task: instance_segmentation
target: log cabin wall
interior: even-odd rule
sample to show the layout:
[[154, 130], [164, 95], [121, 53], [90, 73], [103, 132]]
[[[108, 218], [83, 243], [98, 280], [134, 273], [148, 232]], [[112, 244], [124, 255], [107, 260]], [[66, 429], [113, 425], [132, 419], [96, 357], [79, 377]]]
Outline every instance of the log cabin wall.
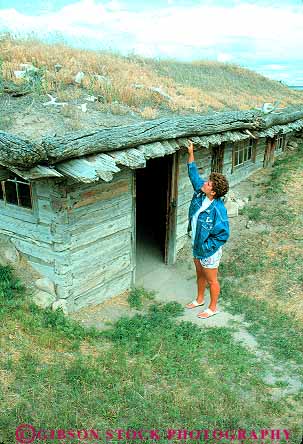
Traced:
[[98, 304], [129, 289], [132, 284], [135, 265], [134, 234], [134, 175], [133, 170], [125, 169], [115, 175], [113, 180], [107, 184], [102, 181], [90, 184], [69, 183], [66, 190], [69, 202], [70, 246], [70, 272], [72, 279], [72, 285], [68, 302], [69, 311], [76, 311], [85, 306]]
[[[236, 143], [226, 143], [225, 147], [224, 160], [223, 174], [225, 174], [229, 181], [230, 187], [235, 185], [249, 176], [253, 172], [258, 169], [263, 167], [264, 155], [266, 147], [266, 138], [259, 138], [261, 139], [254, 140], [252, 148], [252, 158], [243, 164], [242, 165], [234, 166], [233, 161], [233, 152], [237, 145]], [[247, 141], [240, 142], [248, 146], [249, 142], [249, 138]]]
[[0, 199], [0, 210], [1, 214], [0, 223], [0, 233], [8, 237], [17, 249], [40, 275], [48, 278], [54, 283], [58, 299], [67, 296], [71, 281], [68, 271], [69, 262], [68, 239], [66, 201], [65, 193], [54, 180], [38, 180], [31, 183], [32, 193], [33, 208], [29, 209], [6, 203]]

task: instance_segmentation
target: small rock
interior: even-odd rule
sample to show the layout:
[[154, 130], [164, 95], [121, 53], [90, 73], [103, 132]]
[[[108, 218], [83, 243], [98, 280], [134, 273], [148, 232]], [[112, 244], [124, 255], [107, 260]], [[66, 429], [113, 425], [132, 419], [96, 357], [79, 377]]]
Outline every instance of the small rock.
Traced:
[[246, 228], [249, 229], [253, 224], [252, 220], [248, 220], [246, 224]]
[[289, 146], [287, 147], [298, 148], [298, 143], [294, 141], [289, 141], [287, 145]]
[[169, 100], [173, 99], [159, 87], [150, 87], [149, 90], [151, 90], [151, 91], [156, 93], [165, 98], [168, 100]]
[[243, 202], [246, 204], [250, 203], [249, 202], [249, 198], [248, 197], [244, 197], [246, 198], [243, 198]]
[[68, 314], [68, 312], [67, 303], [65, 299], [60, 299], [54, 302], [53, 302], [52, 306], [52, 310], [55, 311], [59, 308], [61, 308], [64, 314]]
[[234, 192], [232, 191], [230, 191], [225, 195], [226, 201], [234, 201], [236, 200], [236, 196]]
[[95, 77], [98, 81], [101, 84], [105, 82], [106, 83], [111, 84], [111, 79], [108, 77], [101, 75], [95, 75]]
[[238, 216], [238, 210], [239, 208], [237, 203], [232, 201], [227, 201], [229, 202], [225, 203], [225, 206], [229, 217], [234, 217]]
[[82, 71], [81, 71], [77, 73], [74, 79], [76, 83], [81, 84], [83, 79], [85, 75]]
[[136, 89], [143, 89], [144, 87], [144, 85], [140, 84], [132, 84], [131, 86]]
[[37, 279], [35, 282], [35, 286], [40, 290], [54, 296], [56, 296], [56, 293], [54, 284], [49, 278], [45, 277], [43, 278]]
[[54, 67], [56, 72], [58, 72], [62, 69], [62, 65], [60, 64], [55, 64]]
[[50, 294], [46, 292], [41, 290], [37, 290], [34, 294], [33, 296], [33, 300], [35, 304], [42, 308], [47, 308], [51, 306], [55, 300], [55, 296], [51, 295]]
[[0, 265], [4, 266], [7, 265], [12, 264], [16, 264], [18, 263], [20, 259], [20, 255], [18, 251], [11, 243], [7, 242], [7, 243], [1, 245], [0, 248]]
[[244, 208], [245, 204], [245, 202], [243, 200], [239, 199], [237, 199], [236, 202], [238, 204], [238, 208], [240, 209]]

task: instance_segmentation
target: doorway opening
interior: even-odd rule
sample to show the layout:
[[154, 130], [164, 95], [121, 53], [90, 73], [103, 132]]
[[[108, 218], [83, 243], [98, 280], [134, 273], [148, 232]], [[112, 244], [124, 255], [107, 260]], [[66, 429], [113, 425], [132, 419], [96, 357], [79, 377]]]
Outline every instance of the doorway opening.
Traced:
[[144, 274], [157, 268], [159, 265], [167, 262], [168, 228], [169, 230], [170, 220], [172, 169], [173, 161], [172, 156], [164, 156], [164, 157], [148, 160], [145, 168], [136, 170], [136, 282]]

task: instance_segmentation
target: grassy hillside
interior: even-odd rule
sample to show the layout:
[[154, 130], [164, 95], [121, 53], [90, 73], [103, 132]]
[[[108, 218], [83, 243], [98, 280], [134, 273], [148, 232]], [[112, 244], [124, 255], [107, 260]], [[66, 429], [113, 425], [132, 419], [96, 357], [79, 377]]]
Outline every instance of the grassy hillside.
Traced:
[[[210, 110], [241, 109], [253, 108], [267, 102], [280, 100], [282, 106], [302, 103], [303, 93], [289, 89], [278, 82], [272, 81], [249, 70], [234, 65], [216, 62], [204, 61], [189, 63], [182, 63], [175, 61], [162, 61], [133, 56], [125, 57], [112, 53], [75, 49], [62, 44], [49, 45], [35, 40], [15, 40], [8, 36], [0, 38], [0, 66], [3, 80], [24, 83], [22, 79], [17, 80], [13, 72], [20, 69], [20, 63], [31, 63], [40, 70], [34, 83], [36, 92], [41, 94], [54, 93], [59, 100], [66, 101], [89, 93], [97, 96], [103, 111], [106, 104], [111, 112], [115, 112], [115, 107], [123, 105], [147, 118], [157, 117], [162, 112], [206, 112]], [[80, 86], [75, 84], [74, 77], [80, 71], [84, 72], [85, 76]], [[61, 69], [56, 73], [55, 64], [63, 65]], [[160, 92], [153, 91], [149, 88], [160, 88]]]
[[[302, 263], [302, 227], [303, 151], [301, 149], [280, 160], [272, 168], [252, 176], [252, 181], [259, 192], [243, 212], [255, 223], [255, 230], [245, 228], [235, 236], [221, 266], [222, 302], [232, 321], [228, 327], [211, 327], [175, 320], [184, 310], [175, 301], [165, 305], [144, 302], [145, 309], [132, 318], [123, 318], [103, 332], [85, 328], [63, 316], [60, 311], [43, 310], [30, 303], [27, 294], [8, 267], [0, 267], [0, 385], [0, 443], [12, 444], [17, 424], [30, 423], [37, 429], [99, 429], [102, 437], [106, 429], [158, 429], [161, 436], [159, 443], [167, 442], [163, 438], [167, 429], [251, 430], [270, 429], [285, 429], [291, 431], [289, 440], [282, 436], [279, 443], [297, 444], [301, 439], [303, 370]], [[250, 340], [248, 345], [235, 339], [243, 330]], [[139, 307], [137, 294], [131, 301]], [[252, 443], [250, 439], [240, 439], [243, 444]], [[271, 440], [257, 440], [268, 444]], [[62, 441], [55, 438], [54, 444]], [[131, 442], [124, 439], [119, 443]]]

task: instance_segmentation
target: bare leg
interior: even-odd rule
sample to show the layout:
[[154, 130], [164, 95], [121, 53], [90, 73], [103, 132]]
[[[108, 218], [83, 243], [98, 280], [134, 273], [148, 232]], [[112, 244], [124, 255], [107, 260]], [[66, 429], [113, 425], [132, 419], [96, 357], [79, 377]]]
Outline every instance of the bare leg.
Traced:
[[[212, 269], [202, 267], [203, 273], [204, 276], [206, 280], [210, 287], [210, 303], [209, 307], [212, 311], [216, 311], [218, 298], [219, 298], [220, 290], [220, 285], [217, 278], [218, 270], [218, 268]], [[202, 315], [202, 313], [199, 313], [198, 316], [201, 317], [207, 317], [207, 315], [203, 316]]]
[[[204, 275], [202, 266], [199, 260], [194, 258], [195, 268], [196, 268], [197, 284], [197, 295], [196, 299], [199, 304], [201, 304], [204, 300], [204, 295], [205, 289], [207, 285], [207, 281], [205, 275]], [[188, 308], [194, 308], [193, 304], [190, 303], [185, 306]]]

